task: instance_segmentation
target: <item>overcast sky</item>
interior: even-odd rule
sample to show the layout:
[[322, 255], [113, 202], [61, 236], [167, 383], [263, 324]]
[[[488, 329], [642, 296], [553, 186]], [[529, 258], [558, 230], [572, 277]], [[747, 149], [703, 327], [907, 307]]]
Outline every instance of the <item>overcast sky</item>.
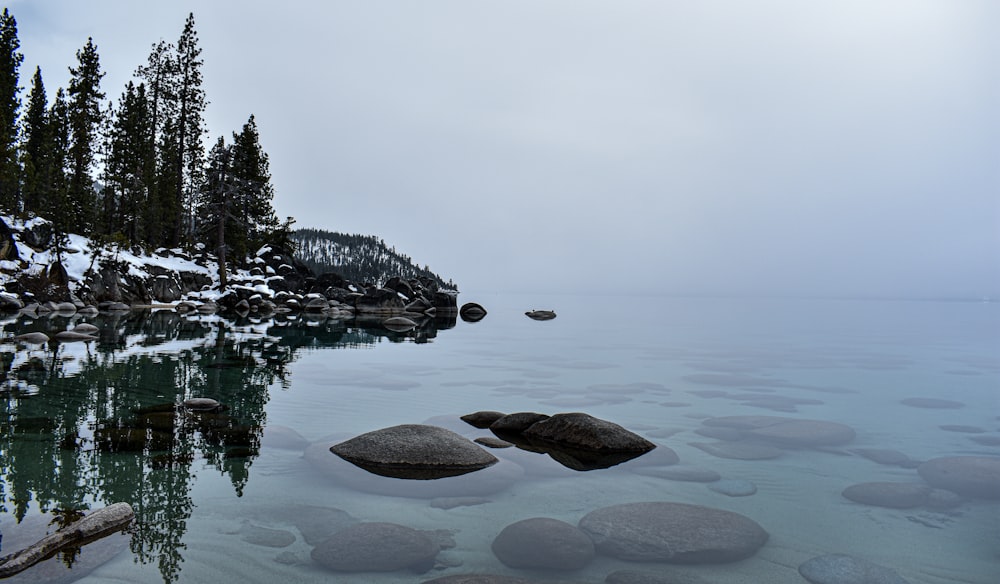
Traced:
[[581, 0], [257, 1], [15, 0], [6, 4], [17, 19], [23, 54], [22, 86], [40, 65], [50, 98], [66, 82], [77, 51], [93, 36], [106, 75], [101, 88], [115, 101], [157, 40], [177, 41], [188, 13], [193, 11], [204, 57], [204, 86], [209, 100], [207, 145], [239, 128], [253, 112], [270, 159], [278, 214], [297, 218], [297, 226], [376, 235], [467, 291], [544, 290], [551, 291], [894, 296], [1000, 296], [1000, 4], [990, 0], [766, 1]]

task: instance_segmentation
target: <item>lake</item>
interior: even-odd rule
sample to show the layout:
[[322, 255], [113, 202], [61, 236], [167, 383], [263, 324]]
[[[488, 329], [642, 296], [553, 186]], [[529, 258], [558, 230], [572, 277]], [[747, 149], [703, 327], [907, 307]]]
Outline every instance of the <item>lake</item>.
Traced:
[[[453, 574], [496, 574], [536, 581], [600, 582], [627, 569], [692, 582], [805, 583], [797, 568], [814, 557], [841, 553], [894, 570], [909, 583], [994, 583], [1000, 570], [1000, 497], [936, 492], [933, 498], [918, 469], [924, 461], [946, 457], [1000, 457], [1000, 304], [983, 302], [686, 298], [646, 296], [553, 296], [462, 293], [458, 303], [477, 301], [490, 312], [481, 322], [441, 319], [412, 334], [336, 321], [290, 317], [227, 319], [166, 311], [34, 319], [10, 314], [2, 321], [4, 378], [0, 391], [0, 555], [10, 554], [82, 513], [120, 501], [131, 504], [137, 515], [133, 528], [32, 567], [10, 581], [151, 582], [421, 582]], [[370, 474], [330, 454], [328, 447], [363, 433], [400, 424], [432, 424], [472, 438], [492, 436], [459, 420], [463, 414], [487, 410], [542, 413], [583, 412], [619, 425], [659, 445], [647, 454], [610, 468], [576, 471], [545, 454], [517, 448], [489, 448], [501, 462], [482, 471], [440, 480], [407, 480]], [[730, 511], [754, 520], [770, 537], [747, 559], [722, 563], [637, 562], [599, 552], [581, 568], [567, 571], [507, 567], [491, 548], [505, 527], [528, 518], [553, 518], [574, 526], [595, 509], [634, 502], [673, 502]], [[358, 523], [392, 523], [418, 530], [442, 548], [431, 565], [391, 572], [333, 572], [311, 559], [316, 543]], [[31, 345], [11, 340], [24, 331], [62, 331], [83, 321], [102, 328], [97, 341]], [[192, 397], [210, 397], [227, 406], [223, 413], [192, 413], [177, 406]], [[554, 309], [558, 318], [537, 322], [523, 315], [529, 309]], [[882, 492], [870, 483], [905, 484], [911, 490]], [[805, 429], [797, 434], [767, 435], [774, 428]], [[914, 488], [920, 497], [912, 505], [901, 502]]]

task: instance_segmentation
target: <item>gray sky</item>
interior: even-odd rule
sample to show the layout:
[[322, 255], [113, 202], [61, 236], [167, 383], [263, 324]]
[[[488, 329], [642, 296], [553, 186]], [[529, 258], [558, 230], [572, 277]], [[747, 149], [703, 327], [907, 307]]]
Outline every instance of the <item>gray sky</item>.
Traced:
[[23, 54], [22, 86], [40, 65], [50, 98], [67, 80], [77, 52], [92, 35], [107, 74], [101, 87], [115, 101], [156, 40], [177, 41], [188, 13], [193, 11], [203, 51], [209, 142], [240, 128], [253, 112], [270, 158], [278, 215], [296, 217], [297, 226], [376, 235], [470, 292], [523, 290], [652, 293], [1000, 297], [1000, 36], [1000, 4], [990, 0], [764, 1], [513, 0], [264, 2], [256, 0], [151, 3], [132, 0], [15, 0], [6, 4], [17, 19]]

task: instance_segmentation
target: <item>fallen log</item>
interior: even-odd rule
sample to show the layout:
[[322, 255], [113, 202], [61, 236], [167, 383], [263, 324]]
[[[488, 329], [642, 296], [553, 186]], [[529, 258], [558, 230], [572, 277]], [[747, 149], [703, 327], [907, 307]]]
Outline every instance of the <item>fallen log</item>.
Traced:
[[114, 533], [128, 525], [134, 518], [134, 512], [128, 503], [116, 503], [91, 513], [80, 520], [62, 528], [22, 550], [0, 558], [0, 578], [6, 578], [18, 573], [52, 556], [64, 548], [79, 546]]

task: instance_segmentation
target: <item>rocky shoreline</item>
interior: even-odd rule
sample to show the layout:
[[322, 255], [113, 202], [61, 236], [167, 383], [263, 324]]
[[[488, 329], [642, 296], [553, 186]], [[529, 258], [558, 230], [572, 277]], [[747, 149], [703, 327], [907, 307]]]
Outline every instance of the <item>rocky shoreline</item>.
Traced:
[[147, 253], [113, 244], [99, 246], [84, 237], [70, 235], [60, 243], [50, 223], [39, 218], [23, 222], [0, 217], [0, 311], [21, 312], [31, 315], [114, 312], [143, 308], [172, 309], [182, 313], [260, 315], [300, 312], [337, 317], [401, 318], [412, 321], [435, 316], [453, 317], [458, 314], [457, 291], [442, 289], [436, 281], [428, 278], [405, 279], [394, 277], [381, 284], [351, 282], [332, 272], [317, 275], [287, 251], [273, 246], [262, 247], [246, 263], [247, 267], [227, 271], [226, 286], [220, 284], [217, 259], [202, 248], [190, 252], [179, 249], [160, 249]]

